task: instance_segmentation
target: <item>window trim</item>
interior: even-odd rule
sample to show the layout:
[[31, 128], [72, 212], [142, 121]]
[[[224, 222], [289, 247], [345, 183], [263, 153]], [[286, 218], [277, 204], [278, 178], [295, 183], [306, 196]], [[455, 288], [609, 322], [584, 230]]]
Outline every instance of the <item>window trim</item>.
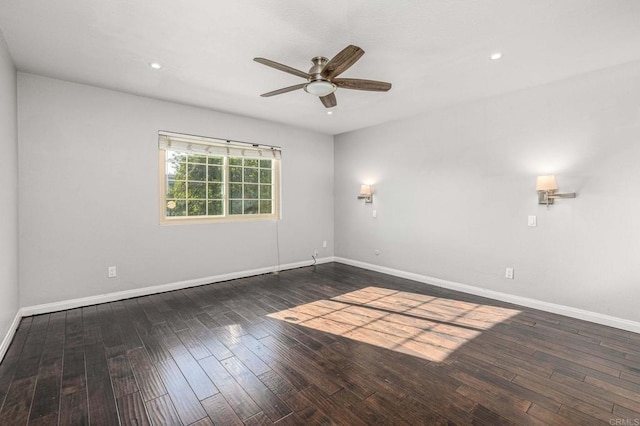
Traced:
[[[272, 158], [273, 178], [272, 197], [273, 213], [269, 214], [254, 214], [228, 215], [229, 203], [229, 157], [224, 155], [224, 179], [223, 204], [225, 215], [219, 216], [166, 216], [166, 149], [158, 147], [158, 171], [159, 183], [158, 188], [159, 192], [158, 200], [159, 224], [164, 225], [196, 224], [235, 222], [262, 221], [267, 220], [280, 220], [280, 198], [281, 192], [280, 169], [280, 158]], [[188, 137], [188, 135], [180, 135], [184, 137]]]

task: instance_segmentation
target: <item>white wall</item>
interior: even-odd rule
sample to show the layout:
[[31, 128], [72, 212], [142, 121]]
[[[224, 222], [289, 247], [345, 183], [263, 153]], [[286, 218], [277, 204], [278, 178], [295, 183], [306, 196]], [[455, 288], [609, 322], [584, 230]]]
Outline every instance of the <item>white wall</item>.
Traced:
[[10, 326], [18, 311], [18, 191], [18, 155], [16, 71], [1, 32], [0, 33], [0, 151], [2, 155], [2, 165], [0, 169], [0, 199], [3, 207], [0, 216], [0, 343], [9, 330]]
[[[333, 256], [333, 137], [271, 123], [27, 74], [18, 73], [18, 90], [20, 149], [20, 299], [23, 307], [200, 278], [276, 265], [276, 221], [159, 226], [157, 131], [163, 130], [283, 146], [282, 175], [282, 219], [279, 223], [280, 264], [310, 260], [314, 249], [318, 248], [323, 256]], [[109, 265], [117, 265], [118, 277], [110, 280], [106, 276]], [[322, 248], [323, 239], [330, 243], [327, 249]]]
[[[637, 218], [640, 206], [640, 63], [634, 63], [491, 99], [424, 114], [414, 118], [340, 135], [335, 140], [335, 216], [336, 256], [400, 270], [636, 321], [640, 320], [640, 222]], [[561, 192], [578, 191], [577, 199], [560, 200], [548, 209], [537, 204], [535, 185], [536, 175], [555, 173]], [[374, 205], [366, 205], [355, 199], [361, 182], [366, 180], [374, 181]], [[505, 266], [515, 267], [515, 280], [504, 279]], [[527, 228], [527, 215], [537, 215], [538, 227]], [[377, 209], [378, 219], [372, 219], [371, 210]]]

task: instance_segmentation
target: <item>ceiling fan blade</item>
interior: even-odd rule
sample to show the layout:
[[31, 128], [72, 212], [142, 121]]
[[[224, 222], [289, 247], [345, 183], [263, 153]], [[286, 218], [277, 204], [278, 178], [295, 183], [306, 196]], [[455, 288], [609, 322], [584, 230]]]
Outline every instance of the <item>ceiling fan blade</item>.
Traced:
[[291, 86], [273, 91], [266, 93], [262, 94], [261, 97], [269, 97], [285, 93], [304, 88], [304, 86], [308, 83], [303, 83], [297, 85]]
[[365, 52], [359, 47], [353, 45], [349, 45], [337, 54], [326, 64], [321, 73], [324, 78], [329, 79], [336, 77], [345, 71], [361, 58]]
[[254, 58], [254, 61], [273, 68], [307, 79], [311, 76], [307, 73], [277, 62], [268, 59], [262, 58]]
[[323, 97], [319, 97], [324, 106], [327, 108], [335, 107], [337, 105], [337, 101], [336, 97], [334, 93], [330, 93], [330, 94]]
[[331, 81], [340, 88], [356, 90], [372, 91], [376, 91], [385, 92], [391, 89], [392, 85], [390, 83], [378, 81], [370, 80], [358, 79], [342, 78], [338, 78]]

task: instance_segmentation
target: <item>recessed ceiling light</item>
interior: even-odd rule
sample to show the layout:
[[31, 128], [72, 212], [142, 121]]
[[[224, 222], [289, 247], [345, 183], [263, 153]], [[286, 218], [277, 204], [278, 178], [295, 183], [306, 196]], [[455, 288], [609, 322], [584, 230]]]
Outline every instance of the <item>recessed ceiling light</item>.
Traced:
[[502, 53], [500, 52], [496, 52], [492, 54], [491, 53], [490, 59], [493, 60], [497, 60], [501, 58], [502, 57]]
[[156, 70], [158, 70], [162, 68], [162, 66], [161, 64], [156, 62], [153, 62], [149, 64], [150, 67]]
[[332, 115], [333, 113], [333, 111], [327, 111], [327, 115]]

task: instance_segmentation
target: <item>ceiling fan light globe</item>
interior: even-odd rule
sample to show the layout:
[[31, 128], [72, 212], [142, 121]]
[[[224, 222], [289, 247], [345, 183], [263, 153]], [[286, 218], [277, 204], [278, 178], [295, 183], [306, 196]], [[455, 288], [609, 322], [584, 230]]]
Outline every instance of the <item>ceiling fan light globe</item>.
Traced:
[[336, 85], [328, 81], [314, 81], [307, 84], [303, 89], [308, 93], [319, 97], [323, 97], [328, 95], [332, 93], [337, 89]]

